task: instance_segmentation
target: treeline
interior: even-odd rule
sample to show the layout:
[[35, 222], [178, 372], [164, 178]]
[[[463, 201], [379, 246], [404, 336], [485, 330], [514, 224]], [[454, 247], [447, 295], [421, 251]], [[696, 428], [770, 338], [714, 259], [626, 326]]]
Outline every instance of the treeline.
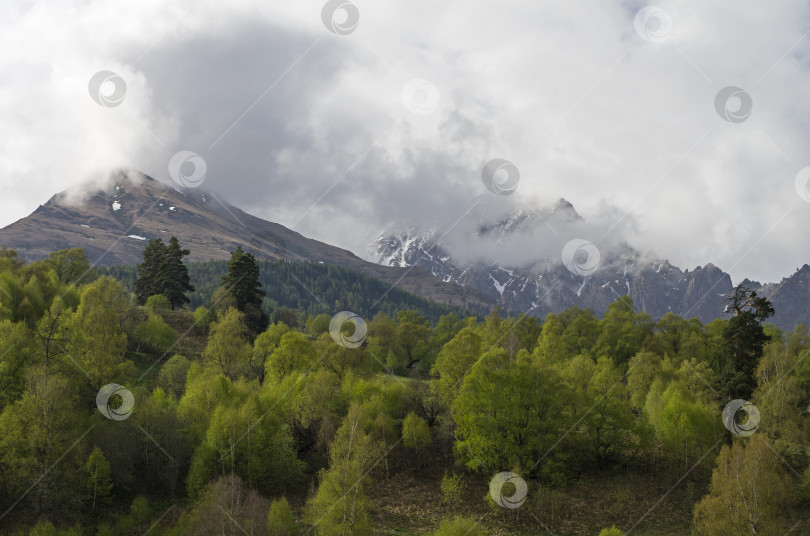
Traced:
[[[435, 324], [442, 315], [453, 314], [460, 316], [483, 316], [485, 312], [447, 305], [425, 299], [396, 287], [391, 288], [391, 284], [348, 268], [311, 262], [257, 261], [263, 290], [267, 296], [262, 303], [262, 309], [272, 320], [280, 310], [294, 310], [300, 314], [300, 324], [305, 318], [342, 310], [351, 310], [364, 317], [370, 317], [380, 311], [394, 317], [400, 310], [415, 310]], [[210, 303], [214, 293], [221, 285], [220, 277], [227, 272], [227, 261], [187, 262], [190, 281], [195, 290], [187, 293], [192, 309]], [[132, 291], [137, 277], [137, 268], [133, 266], [98, 267], [99, 273], [115, 277]]]
[[[628, 296], [616, 299], [601, 319], [588, 309], [573, 308], [540, 321], [531, 317], [502, 317], [497, 310], [483, 319], [446, 314], [432, 322], [420, 311], [402, 310], [393, 315], [338, 315], [347, 303], [301, 320], [296, 327], [278, 320], [254, 330], [256, 286], [250, 258], [238, 250], [217, 274], [210, 300], [200, 307], [172, 311], [168, 298], [152, 295], [141, 305], [120, 281], [95, 274], [80, 250], [60, 251], [44, 261], [25, 265], [10, 249], [0, 252], [0, 476], [0, 524], [19, 535], [218, 534], [373, 534], [377, 517], [374, 485], [414, 474], [430, 480], [448, 509], [435, 534], [485, 534], [487, 526], [507, 527], [509, 533], [556, 531], [563, 525], [586, 535], [616, 522], [609, 519], [571, 519], [564, 512], [569, 485], [618, 468], [696, 489], [693, 534], [780, 534], [789, 531], [810, 498], [810, 359], [810, 333], [802, 326], [787, 334], [766, 324], [771, 305], [743, 286], [731, 298], [732, 318], [705, 325], [670, 314], [657, 321], [637, 311]], [[453, 457], [443, 475], [421, 471], [431, 458]], [[722, 412], [740, 393], [747, 397], [730, 417]], [[471, 499], [462, 489], [483, 486], [491, 492]], [[635, 525], [604, 530], [612, 536]], [[246, 282], [240, 300], [234, 281]]]

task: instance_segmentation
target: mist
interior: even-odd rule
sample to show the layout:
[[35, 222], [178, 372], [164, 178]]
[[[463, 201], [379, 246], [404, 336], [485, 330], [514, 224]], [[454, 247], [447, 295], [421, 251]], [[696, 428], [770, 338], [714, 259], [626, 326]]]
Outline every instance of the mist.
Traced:
[[[0, 75], [5, 81], [0, 102], [0, 131], [7, 142], [0, 150], [1, 225], [7, 225], [31, 212], [53, 194], [86, 181], [97, 184], [114, 169], [133, 168], [172, 185], [168, 164], [178, 151], [191, 151], [205, 160], [207, 171], [202, 186], [256, 215], [367, 257], [370, 242], [393, 225], [437, 230], [459, 258], [516, 264], [558, 256], [569, 239], [583, 238], [609, 251], [625, 242], [642, 252], [651, 250], [685, 269], [712, 262], [739, 279], [778, 280], [806, 262], [810, 208], [794, 186], [810, 136], [803, 122], [810, 105], [802, 96], [810, 89], [804, 36], [808, 6], [792, 0], [775, 7], [724, 2], [696, 6], [663, 1], [673, 26], [663, 40], [639, 34], [634, 21], [640, 5], [587, 2], [552, 7], [521, 2], [507, 12], [488, 2], [396, 3], [386, 6], [357, 1], [361, 21], [349, 33], [334, 33], [322, 22], [320, 1], [265, 6], [242, 0], [224, 6], [210, 2], [121, 2], [75, 1], [14, 3], [0, 23]], [[517, 208], [536, 212], [563, 197], [572, 203], [585, 221], [553, 230], [544, 224], [500, 242], [472, 239], [487, 207], [471, 205], [488, 196], [507, 215]], [[493, 159], [507, 160], [519, 171], [520, 179], [509, 197], [491, 192], [481, 180], [482, 168]], [[742, 87], [753, 106], [741, 122], [730, 121], [716, 105], [716, 97], [728, 86]], [[96, 73], [110, 71], [126, 86], [121, 96], [107, 87], [91, 88]]]

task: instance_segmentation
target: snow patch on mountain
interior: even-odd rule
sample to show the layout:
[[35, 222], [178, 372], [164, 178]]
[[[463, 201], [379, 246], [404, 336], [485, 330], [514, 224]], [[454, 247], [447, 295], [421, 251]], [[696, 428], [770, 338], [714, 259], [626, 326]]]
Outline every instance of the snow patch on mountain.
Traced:
[[[420, 231], [410, 227], [403, 230], [391, 230], [380, 235], [371, 246], [369, 255], [382, 265], [402, 267], [418, 266], [442, 281], [474, 289], [490, 297], [506, 310], [543, 317], [550, 312], [559, 312], [572, 306], [589, 307], [601, 315], [617, 297], [626, 294], [632, 298], [637, 309], [646, 312], [657, 318], [670, 311], [711, 321], [722, 314], [722, 298], [731, 291], [731, 282], [727, 275], [710, 264], [693, 272], [683, 271], [651, 252], [643, 254], [624, 243], [601, 252], [600, 269], [586, 277], [570, 272], [564, 265], [560, 254], [552, 259], [541, 254], [523, 265], [501, 262], [460, 260], [454, 253], [453, 245], [434, 229]], [[558, 226], [562, 222], [582, 222], [571, 203], [561, 199], [550, 209], [521, 208], [506, 216], [479, 223], [476, 236], [471, 237], [470, 243], [509, 241], [513, 236], [531, 233], [537, 226], [546, 226], [551, 217]]]

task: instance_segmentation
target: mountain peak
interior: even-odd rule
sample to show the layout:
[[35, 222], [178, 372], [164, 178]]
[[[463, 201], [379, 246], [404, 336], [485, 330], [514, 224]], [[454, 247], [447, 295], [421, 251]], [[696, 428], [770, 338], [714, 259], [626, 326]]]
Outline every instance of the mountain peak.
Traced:
[[104, 174], [96, 175], [83, 182], [72, 185], [64, 190], [55, 194], [46, 204], [71, 207], [80, 207], [86, 204], [93, 197], [99, 195], [115, 195], [122, 191], [134, 193], [139, 192], [149, 195], [170, 195], [178, 193], [178, 190], [137, 170], [126, 168], [119, 168]]
[[380, 266], [366, 261], [346, 250], [307, 238], [279, 224], [253, 216], [201, 188], [181, 189], [134, 170], [122, 168], [73, 186], [55, 195], [28, 216], [0, 230], [0, 245], [6, 245], [28, 260], [39, 260], [58, 250], [81, 247], [95, 266], [141, 263], [144, 246], [152, 239], [177, 237], [182, 245], [190, 250], [189, 261], [227, 260], [234, 249], [240, 246], [261, 260], [307, 261], [346, 267], [389, 282], [413, 293], [448, 304], [488, 308], [492, 302], [473, 290], [439, 282], [424, 271]]
[[570, 220], [581, 220], [582, 218], [577, 212], [572, 204], [564, 198], [559, 198], [553, 207], [552, 212], [554, 214], [563, 214], [568, 216]]

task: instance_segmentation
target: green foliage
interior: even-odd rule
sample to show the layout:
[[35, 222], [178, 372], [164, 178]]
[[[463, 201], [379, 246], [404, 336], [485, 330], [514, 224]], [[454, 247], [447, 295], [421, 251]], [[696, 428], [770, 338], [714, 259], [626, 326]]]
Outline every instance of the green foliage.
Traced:
[[[182, 423], [178, 414], [178, 402], [158, 387], [151, 391], [136, 389], [137, 410], [129, 420], [139, 433], [135, 437], [137, 447], [128, 457], [135, 467], [140, 467], [138, 480], [148, 485], [147, 489], [162, 489], [173, 495], [178, 485], [183, 462], [188, 459], [191, 450], [186, 443]], [[123, 463], [119, 456], [115, 463]]]
[[261, 309], [262, 301], [265, 295], [262, 289], [259, 268], [253, 254], [244, 252], [240, 246], [231, 253], [231, 257], [227, 264], [228, 272], [222, 276], [221, 283], [234, 298], [236, 303], [236, 308], [245, 315], [245, 322], [251, 332], [257, 334], [263, 331], [268, 322], [267, 316]]
[[145, 496], [139, 495], [133, 501], [130, 507], [130, 514], [133, 520], [136, 525], [142, 524], [148, 521], [151, 513], [151, 508], [148, 500]]
[[[559, 374], [550, 364], [541, 359], [534, 359], [523, 349], [513, 361], [504, 349], [498, 348], [485, 353], [464, 380], [461, 390], [452, 407], [453, 417], [457, 425], [455, 452], [472, 470], [500, 471], [504, 467], [531, 467], [546, 454], [570, 425], [563, 410], [571, 394]], [[553, 461], [558, 451], [543, 459], [545, 464]]]
[[292, 328], [298, 328], [301, 324], [298, 311], [287, 307], [282, 307], [276, 309], [273, 315], [273, 323], [282, 323]]
[[368, 424], [368, 417], [359, 406], [352, 406], [337, 432], [329, 450], [329, 468], [321, 473], [317, 494], [307, 504], [308, 517], [317, 535], [332, 536], [349, 534], [361, 536], [373, 533], [369, 511], [369, 502], [365, 492], [370, 480], [368, 473], [383, 452], [381, 444], [364, 431]]
[[313, 337], [317, 337], [322, 334], [329, 332], [329, 327], [331, 319], [330, 314], [322, 313], [316, 316], [312, 316], [307, 319], [306, 324], [307, 333]]
[[3, 319], [0, 323], [0, 410], [19, 398], [25, 390], [24, 375], [26, 365], [31, 362], [35, 349], [30, 331], [24, 323], [16, 323]]
[[193, 326], [196, 333], [203, 335], [207, 335], [211, 325], [216, 319], [216, 314], [204, 306], [200, 306], [195, 309], [193, 316]]
[[28, 532], [29, 536], [58, 536], [58, 532], [55, 526], [49, 521], [40, 521]]
[[282, 497], [271, 502], [267, 519], [267, 527], [269, 536], [287, 536], [294, 532], [295, 527], [293, 514], [286, 497]]
[[616, 459], [640, 443], [640, 430], [629, 405], [622, 375], [615, 367], [612, 360], [607, 357], [600, 357], [595, 365], [589, 357], [577, 356], [569, 362], [563, 375], [569, 386], [571, 395], [569, 402], [572, 407], [572, 414], [581, 416], [576, 423], [571, 436], [581, 440], [578, 458], [580, 462], [593, 458], [601, 464], [610, 459]]
[[810, 466], [808, 466], [803, 473], [801, 479], [799, 487], [799, 491], [801, 498], [805, 501], [810, 500]]
[[619, 529], [614, 526], [611, 526], [613, 527], [602, 529], [604, 530], [600, 531], [599, 536], [624, 536], [624, 533]]
[[440, 525], [438, 530], [434, 534], [434, 536], [486, 536], [487, 532], [482, 526], [480, 526], [474, 518], [468, 517], [457, 516], [451, 520], [443, 520]]
[[282, 336], [278, 345], [273, 351], [267, 359], [265, 365], [267, 375], [279, 380], [297, 370], [302, 371], [307, 369], [316, 359], [315, 351], [312, 345], [305, 335], [298, 332], [292, 331], [286, 333]]
[[[413, 310], [424, 316], [432, 322], [437, 322], [442, 315], [452, 314], [459, 318], [470, 317], [470, 310], [481, 316], [482, 310], [465, 309], [431, 301], [396, 287], [391, 288], [391, 284], [348, 268], [311, 262], [258, 261], [259, 277], [264, 292], [261, 307], [266, 314], [273, 315], [278, 308], [289, 308], [311, 317], [324, 314], [330, 319], [336, 311], [350, 310], [367, 319], [371, 318], [379, 312], [395, 317], [398, 311]], [[221, 284], [221, 276], [227, 272], [227, 261], [210, 261], [187, 264], [191, 281], [196, 290], [189, 293], [191, 307], [205, 306], [215, 310], [236, 307], [236, 301]], [[134, 266], [98, 267], [99, 273], [111, 275], [132, 289], [137, 275]], [[312, 294], [302, 290], [302, 285], [311, 290]], [[377, 303], [380, 296], [384, 297]]]
[[169, 302], [172, 309], [189, 302], [186, 292], [194, 291], [194, 287], [190, 282], [187, 268], [183, 262], [183, 257], [189, 255], [191, 251], [182, 249], [177, 238], [172, 236], [168, 245], [164, 244], [161, 238], [151, 239], [145, 248], [143, 255], [143, 262], [137, 268], [137, 278], [134, 283], [135, 293], [138, 299], [138, 303], [143, 305], [149, 297], [156, 295], [163, 295]]
[[[396, 483], [409, 457], [456, 454], [457, 461], [488, 475], [508, 469], [526, 475], [534, 500], [563, 502], [553, 488], [578, 477], [585, 483], [598, 471], [634, 473], [654, 465], [656, 474], [673, 482], [690, 470], [686, 501], [707, 484], [719, 440], [727, 435], [720, 416], [734, 348], [743, 350], [742, 370], [754, 363], [752, 400], [761, 410], [760, 428], [752, 438], [737, 439], [719, 456], [709, 495], [695, 508], [695, 534], [752, 533], [736, 520], [754, 521], [759, 535], [789, 528], [789, 510], [797, 491], [809, 497], [810, 395], [810, 333], [804, 326], [786, 333], [760, 323], [768, 314], [767, 304], [748, 294], [736, 317], [750, 312], [758, 326], [721, 319], [708, 325], [669, 314], [654, 323], [626, 298], [617, 299], [601, 321], [590, 310], [574, 308], [547, 317], [545, 322], [493, 312], [481, 321], [455, 308], [430, 303], [393, 289], [379, 305], [373, 302], [391, 286], [349, 270], [312, 263], [256, 263], [262, 307], [266, 314], [285, 320], [253, 332], [235, 297], [220, 287], [225, 261], [188, 265], [197, 288], [189, 297], [200, 306], [194, 314], [170, 312], [171, 302], [155, 293], [141, 309], [117, 280], [89, 272], [80, 250], [58, 252], [44, 261], [25, 264], [10, 250], [0, 250], [0, 491], [0, 502], [11, 503], [32, 487], [15, 508], [20, 519], [44, 520], [32, 530], [53, 533], [98, 534], [142, 534], [170, 503], [188, 503], [153, 529], [171, 535], [241, 533], [229, 516], [254, 533], [288, 534], [296, 529], [286, 497], [304, 498], [306, 475], [317, 475], [318, 487], [310, 492], [304, 515], [316, 534], [372, 534], [373, 478]], [[364, 346], [343, 348], [327, 333], [332, 316], [339, 309], [373, 314]], [[124, 422], [106, 420], [94, 406], [99, 385], [124, 384], [135, 394], [135, 410]], [[460, 505], [465, 485], [460, 474], [445, 474], [440, 485], [442, 503]], [[621, 488], [604, 494], [618, 525], [636, 495]], [[478, 533], [480, 527], [464, 519], [443, 521], [440, 531]], [[133, 285], [136, 269], [100, 269]], [[156, 368], [180, 332], [184, 334], [181, 351]], [[756, 353], [756, 327], [764, 336], [760, 359], [748, 359]], [[245, 253], [234, 264], [256, 276]], [[785, 471], [786, 463], [805, 475], [794, 482]], [[302, 291], [302, 282], [328, 306]]]
[[254, 341], [251, 360], [254, 365], [261, 367], [261, 374], [260, 381], [264, 382], [264, 377], [266, 373], [268, 364], [268, 359], [278, 347], [280, 345], [282, 337], [290, 331], [288, 325], [281, 323], [275, 323], [268, 326], [266, 330], [260, 334]]
[[244, 314], [236, 309], [232, 308], [225, 313], [223, 318], [211, 325], [211, 332], [204, 353], [205, 360], [231, 379], [235, 379], [241, 376], [250, 377], [255, 377], [258, 371], [253, 368], [251, 359], [253, 351], [248, 339], [247, 327], [244, 321]]
[[43, 261], [45, 265], [53, 269], [60, 282], [66, 285], [74, 284], [79, 285], [90, 283], [98, 277], [97, 272], [91, 266], [88, 258], [83, 249], [79, 248], [72, 248], [50, 253], [48, 258]]
[[636, 313], [632, 299], [626, 295], [618, 298], [608, 306], [608, 310], [599, 322], [600, 333], [594, 349], [594, 354], [599, 356], [604, 355], [608, 356], [618, 365], [623, 365], [642, 348], [642, 344], [653, 331], [653, 324], [649, 315], [641, 313]]
[[735, 441], [731, 447], [723, 446], [717, 460], [717, 466], [712, 475], [709, 493], [695, 506], [693, 532], [694, 536], [713, 536], [720, 534], [756, 535], [761, 534], [783, 534], [787, 512], [793, 501], [790, 479], [782, 463], [764, 434], [758, 433], [741, 441]]
[[191, 252], [186, 249], [182, 249], [177, 238], [172, 236], [169, 244], [166, 249], [164, 262], [161, 268], [161, 278], [162, 288], [160, 293], [166, 296], [171, 304], [173, 309], [190, 301], [185, 293], [195, 290], [191, 284], [187, 268], [183, 261], [183, 257], [188, 256]]
[[666, 383], [674, 378], [675, 372], [671, 363], [667, 358], [663, 360], [659, 355], [646, 351], [641, 351], [632, 357], [629, 364], [627, 376], [627, 390], [631, 407], [636, 410], [642, 409], [646, 402], [647, 396], [654, 381], [661, 380]]
[[766, 298], [760, 297], [745, 284], [741, 282], [735, 289], [734, 293], [729, 299], [729, 308], [733, 310], [733, 315], [723, 331], [723, 361], [720, 367], [720, 375], [718, 379], [718, 391], [729, 399], [750, 399], [756, 385], [755, 372], [765, 344], [770, 338], [760, 324], [775, 313], [771, 304]]
[[70, 336], [68, 349], [73, 361], [80, 367], [91, 390], [97, 390], [103, 385], [116, 378], [120, 380], [126, 375], [127, 368], [124, 359], [124, 351], [126, 347], [126, 336], [121, 329], [121, 319], [128, 306], [123, 286], [113, 279], [103, 276], [85, 287], [81, 294], [81, 302], [68, 328]]
[[441, 489], [442, 503], [451, 506], [459, 503], [466, 486], [462, 475], [454, 473], [448, 476], [446, 471], [441, 480]]
[[[81, 494], [77, 494], [74, 483], [76, 474], [80, 474], [86, 458], [79, 450], [69, 448], [75, 441], [75, 431], [86, 424], [87, 418], [72, 402], [66, 378], [54, 375], [47, 375], [43, 367], [29, 369], [27, 376], [28, 387], [19, 400], [7, 406], [0, 415], [0, 472], [3, 476], [0, 482], [4, 496], [24, 497], [23, 507], [27, 506], [35, 513], [48, 512], [57, 516], [81, 510]], [[31, 484], [39, 479], [39, 484], [26, 493]]]
[[208, 484], [192, 511], [179, 521], [173, 534], [180, 536], [220, 536], [224, 534], [265, 534], [268, 519], [269, 501], [252, 489], [238, 476], [233, 473], [220, 477]]
[[[684, 468], [688, 468], [691, 463], [704, 457], [706, 451], [716, 443], [722, 434], [722, 422], [718, 409], [703, 402], [685, 387], [682, 382], [674, 381], [665, 387], [661, 380], [655, 380], [648, 395], [645, 410], [664, 450], [672, 457], [682, 456]], [[712, 458], [704, 458], [704, 463], [710, 463]]]
[[145, 307], [150, 310], [158, 312], [172, 309], [172, 305], [168, 298], [161, 294], [156, 294], [148, 297], [145, 303]]
[[157, 384], [160, 387], [166, 392], [179, 399], [182, 395], [185, 388], [187, 376], [191, 363], [187, 358], [181, 355], [174, 355], [163, 364], [158, 375]]
[[[277, 415], [269, 413], [267, 401], [260, 398], [255, 384], [240, 381], [233, 385], [229, 403], [217, 405], [211, 416], [204, 440], [192, 464], [189, 479], [194, 475], [197, 483], [226, 472], [234, 472], [252, 483], [254, 487], [265, 493], [277, 493], [286, 491], [301, 481], [303, 465], [297, 458], [289, 428]], [[272, 452], [273, 456], [266, 456], [267, 452]]]
[[559, 314], [548, 313], [537, 340], [537, 354], [552, 363], [559, 363], [573, 356], [581, 354], [592, 354], [600, 333], [599, 320], [591, 310], [574, 307]]
[[461, 388], [463, 379], [471, 370], [473, 365], [481, 355], [481, 338], [473, 327], [466, 327], [461, 330], [446, 344], [442, 347], [432, 368], [431, 372], [439, 377], [438, 382], [438, 389], [442, 396], [445, 403], [449, 405], [453, 403]]
[[388, 367], [400, 372], [411, 370], [417, 365], [424, 370], [429, 370], [434, 356], [430, 343], [431, 330], [426, 318], [411, 311], [400, 311], [397, 316], [398, 320], [396, 330], [397, 345], [394, 354], [396, 360], [389, 360]]
[[133, 337], [138, 346], [143, 345], [149, 350], [158, 355], [160, 355], [169, 350], [177, 342], [177, 332], [169, 326], [166, 323], [161, 315], [150, 310], [145, 321], [137, 325], [133, 333]]
[[806, 448], [810, 443], [810, 415], [807, 410], [808, 406], [808, 391], [806, 385], [803, 389], [802, 364], [807, 360], [805, 355], [795, 352], [786, 351], [785, 345], [779, 342], [773, 342], [768, 344], [757, 368], [756, 376], [758, 385], [753, 395], [753, 401], [760, 411], [761, 417], [758, 429], [767, 434], [773, 443], [775, 449], [782, 455], [792, 457], [803, 456]]
[[108, 504], [110, 492], [112, 488], [110, 465], [99, 448], [95, 447], [87, 460], [85, 465], [86, 479], [85, 486], [91, 501], [90, 508], [92, 512], [96, 509], [97, 504]]
[[411, 411], [406, 417], [403, 422], [403, 427], [402, 434], [404, 446], [416, 449], [423, 449], [432, 443], [432, 437], [426, 421]]
[[351, 373], [360, 376], [367, 376], [371, 374], [376, 363], [372, 361], [374, 355], [364, 347], [354, 348], [349, 348], [336, 344], [329, 334], [323, 333], [314, 343], [315, 352], [318, 357], [317, 362], [319, 366], [334, 373], [341, 380]]

